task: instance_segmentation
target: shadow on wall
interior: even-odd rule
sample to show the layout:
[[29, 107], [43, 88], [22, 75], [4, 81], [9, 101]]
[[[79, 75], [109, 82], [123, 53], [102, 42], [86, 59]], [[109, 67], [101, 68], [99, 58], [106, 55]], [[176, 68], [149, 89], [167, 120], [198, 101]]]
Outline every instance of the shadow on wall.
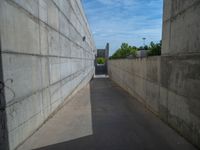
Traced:
[[5, 85], [4, 87], [3, 72], [2, 61], [1, 44], [1, 37], [0, 40], [0, 148], [1, 150], [5, 150], [9, 149], [8, 142], [8, 137], [7, 124], [6, 126], [7, 122], [5, 108], [6, 108], [6, 104], [4, 90]]

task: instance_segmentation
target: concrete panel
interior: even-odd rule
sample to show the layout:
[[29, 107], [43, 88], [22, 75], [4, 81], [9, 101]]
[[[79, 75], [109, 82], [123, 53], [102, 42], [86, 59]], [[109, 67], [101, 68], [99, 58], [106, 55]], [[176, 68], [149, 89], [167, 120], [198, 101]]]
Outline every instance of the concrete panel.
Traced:
[[166, 0], [165, 2], [167, 7], [172, 7], [171, 11], [167, 8], [164, 10], [164, 14], [169, 14], [167, 13], [171, 12], [172, 15], [171, 15], [170, 19], [166, 20], [164, 18], [163, 25], [163, 41], [162, 54], [179, 54], [188, 53], [199, 52], [200, 47], [199, 45], [200, 41], [199, 40], [200, 38], [198, 33], [200, 32], [199, 22], [200, 6], [200, 2], [197, 0], [193, 0], [189, 1], [185, 0], [177, 0], [172, 2]]
[[50, 88], [47, 88], [43, 90], [42, 93], [42, 110], [44, 121], [51, 113], [51, 101], [50, 92]]
[[61, 35], [60, 36], [60, 44], [61, 56], [67, 57], [71, 57], [72, 42], [68, 40], [68, 39]]
[[161, 51], [162, 55], [166, 55], [166, 54], [170, 53], [170, 44], [171, 38], [170, 40], [171, 28], [171, 22], [169, 21], [165, 21], [167, 22], [163, 22], [163, 31], [165, 31], [162, 35], [162, 50]]
[[4, 67], [3, 65], [4, 73], [4, 78], [6, 86], [5, 93], [7, 103], [11, 102], [13, 100], [25, 97], [31, 95], [32, 93], [37, 91], [37, 90], [42, 88], [41, 66], [41, 62], [39, 58], [34, 56], [17, 55], [11, 54], [2, 54], [3, 61]]
[[[200, 21], [199, 23], [200, 17], [200, 2], [198, 5], [191, 8], [192, 9], [187, 10], [187, 13], [185, 13], [177, 17], [176, 19], [171, 22], [171, 34], [170, 53], [177, 53], [196, 52], [200, 52], [200, 35], [198, 34], [200, 31]], [[189, 36], [189, 40], [188, 38]]]
[[[52, 117], [52, 119], [45, 123], [43, 127], [42, 127], [27, 141], [17, 150], [35, 149], [43, 147], [49, 145], [53, 145], [57, 143], [60, 143], [87, 136], [92, 134], [92, 125], [90, 97], [90, 88], [88, 84], [87, 87], [86, 87], [73, 97], [69, 100], [69, 101], [56, 115]], [[48, 138], [43, 138], [45, 137], [50, 137]]]
[[49, 86], [50, 84], [50, 76], [49, 72], [50, 74], [49, 62], [49, 58], [45, 57], [42, 57], [41, 60], [41, 71], [42, 83], [42, 87], [45, 88]]
[[186, 0], [175, 0], [175, 2], [174, 0], [172, 4], [171, 2], [172, 9], [171, 10], [172, 17], [173, 17], [185, 11], [186, 11], [195, 5], [198, 5], [199, 4], [199, 0], [188, 0], [190, 1]]
[[161, 81], [161, 85], [166, 88], [168, 88], [173, 91], [181, 95], [190, 97], [191, 98], [200, 98], [199, 96], [200, 82], [199, 76], [200, 74], [199, 69], [200, 71], [200, 56], [196, 55], [191, 55], [189, 56], [172, 56], [162, 57], [162, 66], [166, 66], [161, 68], [161, 74], [162, 78]]
[[60, 68], [61, 70], [60, 65], [60, 58], [54, 57], [50, 58], [49, 59], [49, 67], [50, 71], [49, 69], [50, 77], [50, 84], [52, 84], [59, 81], [61, 78], [61, 72]]
[[69, 37], [69, 31], [70, 33], [69, 28], [70, 24], [69, 23], [65, 16], [61, 13], [59, 13], [59, 29], [60, 33], [62, 33], [67, 37]]
[[13, 1], [19, 5], [29, 13], [30, 13], [34, 16], [38, 18], [39, 14], [39, 10], [38, 12], [39, 8], [39, 4], [38, 4], [40, 0], [33, 0], [35, 1], [31, 0], [10, 0]]
[[154, 83], [158, 84], [160, 83], [160, 57], [149, 57], [146, 62], [146, 79], [152, 82], [156, 82]]
[[7, 116], [9, 124], [8, 123], [9, 135], [9, 139], [10, 149], [14, 149], [19, 143], [20, 142], [26, 139], [37, 127], [44, 119], [42, 113], [41, 114], [42, 98], [42, 94], [39, 92], [30, 97], [26, 98], [22, 101], [20, 103], [16, 103], [8, 107], [7, 106], [6, 112], [7, 110]]
[[[61, 84], [62, 84], [62, 85], [61, 89], [62, 87], [61, 91], [62, 89], [61, 93], [63, 98], [66, 98], [70, 95], [70, 93], [74, 92], [73, 91], [72, 86], [72, 80], [71, 82], [70, 78], [65, 78], [67, 79], [63, 80]], [[68, 98], [67, 101], [69, 100]], [[62, 99], [64, 100], [66, 99]]]
[[175, 116], [181, 120], [185, 120], [183, 121], [188, 123], [192, 121], [189, 120], [191, 119], [190, 114], [189, 108], [187, 103], [187, 99], [185, 97], [177, 95], [176, 93], [172, 92], [169, 91], [168, 94], [168, 107], [169, 113], [171, 116]]
[[49, 0], [39, 0], [39, 19], [46, 23], [48, 23], [48, 8], [47, 1]]
[[59, 31], [59, 12], [55, 4], [51, 1], [47, 1], [48, 11], [48, 24], [52, 27], [58, 31]]
[[14, 130], [23, 124], [31, 118], [41, 112], [42, 100], [42, 94], [43, 93], [39, 92], [38, 93], [26, 98], [19, 103], [16, 103], [8, 107], [7, 107], [8, 121], [11, 122], [8, 126], [8, 130], [10, 133], [13, 129]]
[[[59, 82], [55, 84], [50, 86], [50, 90], [51, 104], [52, 110], [55, 110], [56, 108], [56, 106], [53, 106], [55, 103], [60, 103], [62, 98], [61, 89], [61, 83]], [[56, 104], [58, 105], [60, 104]]]
[[40, 50], [42, 55], [48, 55], [49, 53], [48, 38], [48, 28], [44, 23], [40, 22]]
[[168, 121], [168, 90], [167, 89], [160, 86], [160, 91], [159, 106], [159, 114], [160, 118], [166, 122]]
[[31, 118], [30, 119], [30, 120], [26, 122], [26, 123], [22, 125], [18, 128], [14, 130], [9, 133], [9, 139], [10, 149], [15, 149], [21, 141], [24, 141], [27, 137], [27, 135], [31, 135], [32, 132], [38, 128], [35, 127], [38, 127], [42, 121], [43, 121], [42, 116], [43, 115], [39, 114]]
[[132, 73], [140, 77], [145, 78], [146, 76], [146, 59], [135, 59], [137, 60], [133, 61], [132, 66]]
[[144, 79], [137, 76], [136, 75], [134, 80], [135, 80], [134, 90], [138, 97], [139, 97], [140, 101], [141, 101], [145, 103], [146, 93], [146, 86], [145, 88], [146, 81]]
[[49, 55], [58, 56], [60, 56], [60, 51], [61, 53], [60, 48], [61, 48], [60, 45], [59, 37], [59, 33], [49, 28], [48, 29], [48, 43]]
[[199, 49], [200, 49], [199, 42], [200, 36], [199, 38], [200, 23], [199, 25], [200, 4], [199, 0], [176, 0], [172, 1], [169, 5], [169, 1], [165, 0], [166, 8], [171, 6], [171, 10], [167, 9], [164, 10], [164, 14], [168, 14], [171, 12], [170, 18], [165, 17], [163, 25], [163, 39], [162, 54], [164, 54], [161, 58], [161, 83], [160, 100], [161, 104], [160, 107], [161, 117], [165, 118], [164, 120], [168, 122], [172, 126], [186, 138], [199, 147], [200, 147], [199, 121], [200, 111], [199, 112], [200, 105], [199, 96], [200, 82], [199, 76], [200, 64]]
[[145, 83], [146, 91], [146, 95], [145, 99], [147, 107], [157, 114], [159, 113], [159, 108], [160, 92], [160, 88], [159, 84], [147, 81]]
[[1, 17], [1, 33], [2, 47], [2, 51], [9, 51], [23, 53], [40, 54], [39, 39], [39, 26], [36, 20], [31, 19], [28, 14], [27, 14], [23, 12], [18, 8], [10, 5], [10, 4], [5, 1], [3, 1], [1, 5], [0, 11]]
[[172, 4], [172, 0], [164, 0], [164, 5], [163, 10], [164, 8], [163, 13], [163, 21], [165, 22], [170, 19], [171, 15]]
[[70, 15], [71, 17], [72, 9], [70, 5], [68, 0], [53, 0], [62, 12], [69, 20], [71, 20]]
[[69, 63], [70, 61], [70, 59], [66, 58], [61, 58], [60, 61], [60, 69], [61, 79], [63, 79], [71, 74], [71, 69], [72, 71], [71, 64]]

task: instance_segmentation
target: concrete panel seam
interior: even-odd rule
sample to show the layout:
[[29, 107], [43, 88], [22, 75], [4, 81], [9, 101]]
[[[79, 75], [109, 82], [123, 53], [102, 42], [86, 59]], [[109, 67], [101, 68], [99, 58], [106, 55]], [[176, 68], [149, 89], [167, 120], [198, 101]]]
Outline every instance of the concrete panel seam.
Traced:
[[[69, 19], [62, 11], [53, 0], [52, 0], [52, 4], [53, 2], [55, 6], [56, 6], [60, 13], [62, 13], [62, 15], [66, 18], [64, 19], [68, 19], [67, 20], [70, 24], [81, 37], [83, 37], [83, 35], [81, 35], [81, 34], [72, 23]], [[89, 45], [86, 40], [85, 42]], [[74, 13], [76, 14], [75, 11]], [[73, 9], [73, 8], [72, 7], [72, 9]]]
[[[28, 117], [30, 118], [26, 120], [21, 123], [16, 127], [9, 131], [10, 132], [12, 132], [13, 131], [27, 122], [42, 112], [44, 111], [43, 110], [39, 111], [38, 113], [36, 113], [30, 117]], [[57, 100], [52, 103], [51, 104], [51, 105], [46, 106], [44, 109], [49, 107], [57, 102], [59, 100]], [[74, 78], [75, 79], [81, 75], [77, 76]], [[83, 82], [84, 80], [87, 75], [83, 78]], [[77, 84], [77, 88], [78, 86], [80, 84]], [[73, 92], [74, 91], [70, 92], [73, 93]], [[68, 98], [63, 98], [66, 99]], [[71, 95], [70, 93], [69, 95]], [[90, 72], [91, 72], [91, 71], [90, 70]], [[76, 91], [76, 88], [75, 89]]]
[[192, 56], [193, 55], [200, 56], [200, 52], [176, 52], [178, 53], [174, 53], [170, 54], [172, 53], [168, 53], [162, 54], [161, 58], [162, 56], [166, 57], [177, 56], [175, 57], [184, 56]]
[[95, 60], [93, 59], [88, 58], [74, 57], [69, 57], [63, 56], [49, 55], [38, 54], [28, 53], [18, 52], [14, 52], [10, 50], [5, 50], [0, 53], [4, 54], [19, 55], [33, 56], [37, 57], [52, 58], [63, 58], [70, 59], [85, 60]]
[[[38, 24], [40, 23], [38, 22], [41, 22], [53, 30], [69, 40], [70, 41], [79, 47], [83, 49], [85, 48], [83, 47], [77, 43], [75, 42], [70, 38], [66, 36], [62, 33], [61, 32], [56, 30], [56, 29], [45, 22], [39, 18], [36, 17], [29, 12], [25, 9], [15, 2], [10, 0], [4, 0], [13, 6], [24, 11], [22, 12], [29, 16], [30, 20], [31, 19]], [[77, 30], [73, 25], [72, 25], [75, 30]], [[89, 51], [92, 55], [93, 53], [92, 54], [89, 50], [88, 53]], [[78, 33], [80, 34], [79, 31]], [[82, 37], [81, 34], [80, 36]], [[56, 6], [57, 8], [57, 5]]]
[[[87, 22], [88, 19], [87, 18], [87, 17], [83, 11], [82, 13], [80, 6], [77, 2], [76, 0], [75, 2], [77, 5], [81, 13], [82, 17], [83, 18], [84, 18], [84, 22], [87, 28], [88, 32], [90, 35], [91, 39], [93, 39], [93, 34], [92, 36], [90, 29], [89, 31], [90, 27], [88, 23]], [[95, 42], [92, 40], [93, 45], [95, 45]], [[85, 18], [87, 19], [86, 21]], [[82, 2], [81, 1], [81, 3], [82, 3]], [[83, 5], [82, 4], [82, 6], [83, 6]]]
[[[50, 119], [61, 109], [62, 109], [63, 106], [68, 104], [68, 103], [72, 101], [67, 101], [66, 100], [67, 99], [71, 99], [72, 100], [71, 97], [75, 94], [78, 87], [82, 83], [84, 82], [85, 78], [83, 78], [78, 85], [78, 86], [77, 85], [75, 89], [74, 87], [74, 90], [70, 93], [68, 97], [65, 98], [65, 102], [64, 100], [50, 115], [46, 118], [48, 119], [45, 119], [39, 127], [34, 131], [23, 141], [19, 144], [18, 145], [16, 148], [17, 149], [18, 148], [26, 141], [36, 132]], [[84, 77], [86, 77], [91, 73], [89, 73]]]
[[[88, 25], [85, 20], [86, 19], [83, 19], [85, 24], [85, 26], [87, 30], [88, 31], [84, 31], [87, 33], [88, 32], [92, 38], [91, 30], [90, 32], [89, 29]], [[83, 25], [84, 26], [81, 22], [78, 16], [77, 15], [77, 14], [72, 6], [71, 1], [70, 4], [72, 8], [72, 9], [79, 21], [79, 23]], [[83, 15], [84, 12], [82, 12], [76, 0], [75, 1], [75, 2], [79, 9], [80, 15], [81, 13], [82, 18], [85, 18]]]
[[111, 64], [113, 65], [110, 65], [115, 67], [115, 68], [123, 70], [123, 71], [128, 73], [128, 74], [136, 76], [144, 80], [148, 81], [152, 83], [158, 84], [158, 83], [154, 81], [143, 77], [137, 74], [133, 73], [132, 73], [128, 71], [123, 68], [119, 68], [119, 66]]
[[35, 16], [28, 11], [24, 8], [19, 5], [19, 4], [12, 0], [3, 0], [5, 1], [12, 6], [20, 10], [25, 14], [32, 20], [36, 23], [38, 24], [40, 19]]
[[170, 17], [170, 18], [164, 21], [165, 22], [171, 21], [172, 22], [178, 17], [185, 13], [187, 13], [187, 11], [188, 11], [194, 7], [198, 6], [199, 4], [200, 6], [200, 1], [196, 1], [196, 2], [184, 9], [175, 15]]
[[20, 102], [25, 100], [27, 98], [31, 96], [37, 94], [35, 93], [41, 92], [50, 87], [54, 85], [67, 79], [67, 78], [74, 79], [73, 77], [75, 76], [76, 78], [76, 74], [77, 74], [84, 71], [85, 70], [87, 70], [85, 69], [89, 67], [86, 67], [76, 72], [75, 73], [68, 76], [64, 78], [63, 79], [56, 82], [52, 84], [51, 84], [48, 86], [41, 89], [35, 90], [37, 91], [32, 92], [29, 94], [28, 94], [25, 96], [15, 99], [12, 100], [6, 104], [6, 108], [7, 107], [13, 106], [12, 105]]
[[[88, 26], [90, 24], [88, 24], [86, 19], [85, 21], [85, 18], [87, 18], [84, 12], [82, 12], [82, 8], [81, 10], [80, 6], [77, 2], [76, 0], [75, 3], [76, 3], [78, 7], [80, 12], [82, 13], [80, 13], [82, 17], [83, 19], [84, 17], [84, 21], [85, 25]], [[92, 36], [90, 29], [89, 31], [90, 27], [87, 28], [89, 35], [90, 33], [91, 38]], [[72, 9], [73, 9], [73, 8], [72, 7]], [[92, 39], [93, 39], [93, 38], [92, 37]]]

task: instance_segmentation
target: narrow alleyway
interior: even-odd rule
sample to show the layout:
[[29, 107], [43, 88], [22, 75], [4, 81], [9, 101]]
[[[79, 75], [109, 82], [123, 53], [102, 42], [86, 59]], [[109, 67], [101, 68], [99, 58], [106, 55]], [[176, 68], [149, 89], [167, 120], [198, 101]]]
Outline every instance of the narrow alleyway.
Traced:
[[18, 149], [57, 150], [180, 150], [194, 150], [195, 148], [160, 120], [147, 110], [133, 98], [109, 79], [107, 78], [100, 78], [96, 79], [93, 79], [88, 86], [84, 88], [79, 92], [51, 119], [41, 128], [23, 145]]

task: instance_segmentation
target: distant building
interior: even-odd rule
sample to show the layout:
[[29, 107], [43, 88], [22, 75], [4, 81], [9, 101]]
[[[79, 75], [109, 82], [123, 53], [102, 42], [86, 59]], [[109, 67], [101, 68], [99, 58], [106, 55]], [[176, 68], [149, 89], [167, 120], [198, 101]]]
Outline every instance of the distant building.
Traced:
[[[96, 75], [103, 74], [107, 74], [108, 73], [107, 68], [107, 62], [109, 58], [109, 43], [107, 43], [105, 49], [97, 49], [96, 61], [95, 62], [95, 73]], [[98, 65], [97, 63], [97, 59], [100, 58], [105, 58], [105, 64], [103, 65]]]
[[96, 55], [97, 58], [102, 57], [107, 59], [108, 57], [109, 59], [109, 42], [108, 44], [107, 42], [106, 47], [105, 49], [97, 49], [97, 57]]

